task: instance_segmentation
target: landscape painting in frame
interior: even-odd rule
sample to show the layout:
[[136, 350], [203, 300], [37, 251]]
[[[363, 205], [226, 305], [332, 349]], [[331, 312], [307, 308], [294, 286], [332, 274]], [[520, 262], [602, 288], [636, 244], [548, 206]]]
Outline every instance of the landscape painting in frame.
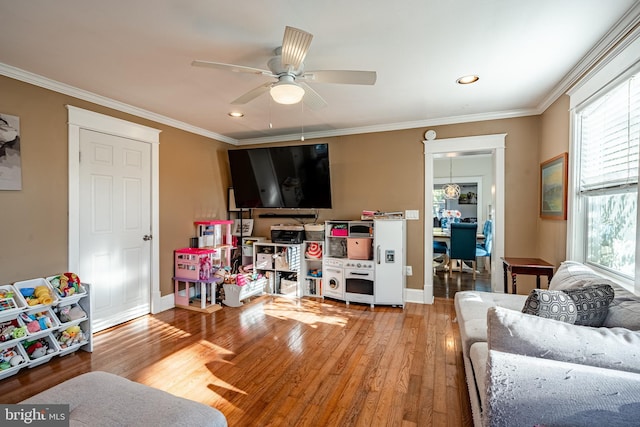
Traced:
[[564, 153], [542, 163], [540, 167], [540, 184], [540, 217], [544, 219], [551, 219], [566, 220], [567, 216], [567, 161], [568, 153]]
[[22, 190], [21, 169], [21, 162], [19, 122], [19, 117], [0, 113], [0, 190]]

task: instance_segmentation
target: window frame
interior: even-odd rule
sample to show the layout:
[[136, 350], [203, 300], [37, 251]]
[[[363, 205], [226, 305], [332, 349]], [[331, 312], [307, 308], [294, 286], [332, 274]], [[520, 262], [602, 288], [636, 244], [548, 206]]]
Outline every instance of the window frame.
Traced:
[[[568, 220], [567, 229], [567, 259], [586, 263], [587, 244], [586, 239], [587, 226], [586, 197], [580, 194], [579, 179], [581, 159], [580, 154], [580, 129], [578, 115], [583, 108], [621, 83], [629, 79], [632, 75], [640, 73], [640, 35], [637, 31], [632, 40], [616, 52], [611, 52], [607, 59], [580, 80], [568, 93], [570, 97], [570, 123], [569, 172]], [[621, 275], [615, 274], [608, 270], [589, 264], [597, 273], [617, 283], [636, 294], [640, 294], [640, 209], [636, 209], [636, 216], [637, 222], [635, 235], [636, 239], [635, 244], [636, 250], [635, 279], [631, 280]], [[637, 197], [640, 199], [640, 190]]]

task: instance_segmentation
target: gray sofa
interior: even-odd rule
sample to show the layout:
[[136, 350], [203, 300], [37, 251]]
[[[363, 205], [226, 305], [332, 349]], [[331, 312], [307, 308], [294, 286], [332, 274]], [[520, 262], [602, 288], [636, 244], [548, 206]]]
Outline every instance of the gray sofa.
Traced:
[[227, 427], [227, 420], [220, 411], [201, 403], [178, 397], [166, 392], [105, 372], [96, 371], [80, 375], [55, 386], [19, 403], [22, 404], [69, 404], [69, 423], [70, 427], [90, 426], [94, 427], [135, 426], [145, 427], [178, 426], [192, 427], [194, 426]]
[[610, 284], [615, 292], [608, 307], [602, 327], [581, 326], [521, 312], [529, 296], [470, 291], [460, 292], [455, 295], [455, 306], [462, 342], [465, 370], [475, 426], [619, 426], [640, 425], [640, 323], [640, 298], [596, 274], [583, 264], [567, 261], [562, 264], [550, 284], [550, 290], [565, 290], [585, 288], [595, 284]]

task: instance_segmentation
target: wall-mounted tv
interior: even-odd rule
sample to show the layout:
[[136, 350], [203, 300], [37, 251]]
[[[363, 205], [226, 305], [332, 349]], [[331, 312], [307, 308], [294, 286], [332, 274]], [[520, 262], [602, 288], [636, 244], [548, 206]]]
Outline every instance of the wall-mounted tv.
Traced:
[[327, 209], [332, 207], [331, 200], [331, 188], [328, 143], [318, 144], [231, 150], [228, 153], [236, 206], [243, 209], [264, 208]]

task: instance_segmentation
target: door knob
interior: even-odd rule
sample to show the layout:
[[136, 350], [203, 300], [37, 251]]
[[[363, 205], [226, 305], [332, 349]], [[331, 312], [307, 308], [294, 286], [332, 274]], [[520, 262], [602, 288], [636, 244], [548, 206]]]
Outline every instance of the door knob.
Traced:
[[147, 241], [152, 240], [152, 235], [144, 235], [143, 238], [144, 241]]

